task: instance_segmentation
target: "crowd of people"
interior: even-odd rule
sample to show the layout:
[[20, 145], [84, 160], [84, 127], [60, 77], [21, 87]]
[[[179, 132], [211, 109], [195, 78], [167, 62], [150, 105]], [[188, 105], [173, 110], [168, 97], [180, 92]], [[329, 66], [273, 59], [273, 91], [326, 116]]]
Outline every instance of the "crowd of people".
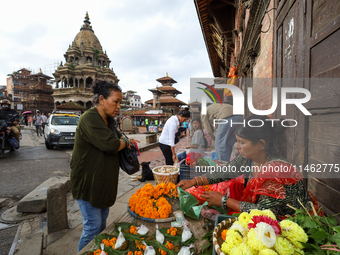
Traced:
[[31, 127], [35, 126], [37, 136], [41, 136], [44, 132], [44, 123], [46, 123], [49, 115], [47, 116], [43, 113], [42, 114], [38, 109], [33, 116], [33, 112], [24, 113], [20, 118], [20, 114], [16, 110], [11, 108], [11, 101], [7, 99], [0, 100], [0, 120], [5, 120], [8, 129], [12, 131], [14, 137], [18, 143], [18, 149], [20, 145], [21, 128], [21, 124], [27, 127]]

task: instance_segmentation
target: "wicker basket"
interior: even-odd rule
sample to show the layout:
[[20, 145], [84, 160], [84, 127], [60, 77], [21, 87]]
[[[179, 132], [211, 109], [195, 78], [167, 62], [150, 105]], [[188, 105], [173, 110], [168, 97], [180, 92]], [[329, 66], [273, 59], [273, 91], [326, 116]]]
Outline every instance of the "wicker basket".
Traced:
[[221, 237], [221, 234], [224, 229], [229, 229], [232, 225], [237, 219], [238, 218], [230, 218], [223, 221], [216, 226], [213, 233], [213, 245], [217, 255], [226, 255], [221, 251], [221, 247], [224, 241]]
[[171, 182], [175, 184], [177, 184], [178, 177], [179, 173], [179, 171], [178, 167], [172, 166], [167, 166], [166, 164], [166, 168], [167, 167], [177, 168], [177, 171], [169, 173], [161, 173], [154, 171], [162, 167], [164, 166], [159, 166], [152, 169], [153, 175], [157, 186], [158, 185], [162, 183], [162, 182], [166, 184], [166, 185], [170, 183]]

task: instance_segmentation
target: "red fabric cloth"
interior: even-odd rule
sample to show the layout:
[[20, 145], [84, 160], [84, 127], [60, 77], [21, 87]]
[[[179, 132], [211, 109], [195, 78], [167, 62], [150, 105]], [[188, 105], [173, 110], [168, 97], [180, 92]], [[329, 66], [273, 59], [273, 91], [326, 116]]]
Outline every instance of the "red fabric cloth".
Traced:
[[[192, 188], [185, 190], [194, 195], [201, 205], [206, 200], [199, 196], [205, 191], [209, 190], [214, 191], [218, 191], [223, 195], [227, 194], [229, 188], [229, 197], [241, 201], [253, 203], [257, 203], [260, 195], [270, 196], [276, 199], [286, 199], [286, 193], [283, 185], [292, 185], [297, 183], [303, 177], [300, 172], [289, 163], [282, 160], [277, 159], [267, 163], [261, 168], [261, 172], [254, 175], [254, 177], [249, 180], [246, 187], [244, 187], [244, 174], [234, 179], [216, 184], [201, 186], [197, 188], [192, 187]], [[315, 208], [317, 212], [320, 208], [320, 207], [314, 195], [309, 191], [308, 191]], [[228, 214], [239, 213], [239, 211], [229, 209]], [[321, 210], [318, 216], [323, 216], [323, 212]]]
[[231, 197], [239, 200], [241, 197], [242, 191], [244, 188], [244, 180], [243, 175], [229, 181], [226, 181], [214, 184], [202, 186], [196, 187], [198, 188], [192, 187], [186, 190], [188, 192], [191, 194], [198, 200], [199, 204], [203, 204], [204, 203], [206, 199], [199, 197], [206, 191], [217, 191], [221, 193], [223, 195], [232, 194], [232, 196], [228, 195]]
[[[260, 173], [255, 174], [253, 178], [249, 181], [243, 193], [241, 200], [247, 202], [256, 203], [260, 195], [264, 195], [272, 197], [278, 199], [282, 199], [286, 198], [286, 194], [283, 185], [292, 185], [297, 183], [303, 176], [290, 164], [286, 162], [279, 160], [275, 160], [270, 162], [269, 162], [263, 166]], [[275, 169], [279, 170], [275, 173]]]

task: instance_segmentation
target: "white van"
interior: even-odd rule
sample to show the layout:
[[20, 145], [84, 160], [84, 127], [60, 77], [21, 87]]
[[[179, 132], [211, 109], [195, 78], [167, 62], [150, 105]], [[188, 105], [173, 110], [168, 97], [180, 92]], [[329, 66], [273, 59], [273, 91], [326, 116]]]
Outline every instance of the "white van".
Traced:
[[68, 112], [53, 112], [49, 117], [44, 127], [44, 131], [45, 145], [47, 149], [53, 149], [54, 146], [73, 146], [74, 144], [75, 134], [77, 126], [79, 120], [79, 116], [77, 114]]

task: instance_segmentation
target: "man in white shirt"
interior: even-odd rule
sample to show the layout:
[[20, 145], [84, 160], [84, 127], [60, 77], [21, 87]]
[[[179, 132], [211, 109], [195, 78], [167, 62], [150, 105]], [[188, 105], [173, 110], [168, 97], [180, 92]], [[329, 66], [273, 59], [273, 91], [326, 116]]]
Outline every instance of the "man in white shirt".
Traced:
[[165, 158], [166, 164], [167, 165], [172, 165], [176, 162], [178, 161], [174, 146], [175, 146], [175, 135], [177, 131], [180, 124], [186, 121], [190, 118], [190, 115], [189, 108], [185, 108], [185, 110], [180, 111], [177, 115], [170, 117], [166, 122], [163, 129], [160, 137], [159, 138], [159, 146]]

